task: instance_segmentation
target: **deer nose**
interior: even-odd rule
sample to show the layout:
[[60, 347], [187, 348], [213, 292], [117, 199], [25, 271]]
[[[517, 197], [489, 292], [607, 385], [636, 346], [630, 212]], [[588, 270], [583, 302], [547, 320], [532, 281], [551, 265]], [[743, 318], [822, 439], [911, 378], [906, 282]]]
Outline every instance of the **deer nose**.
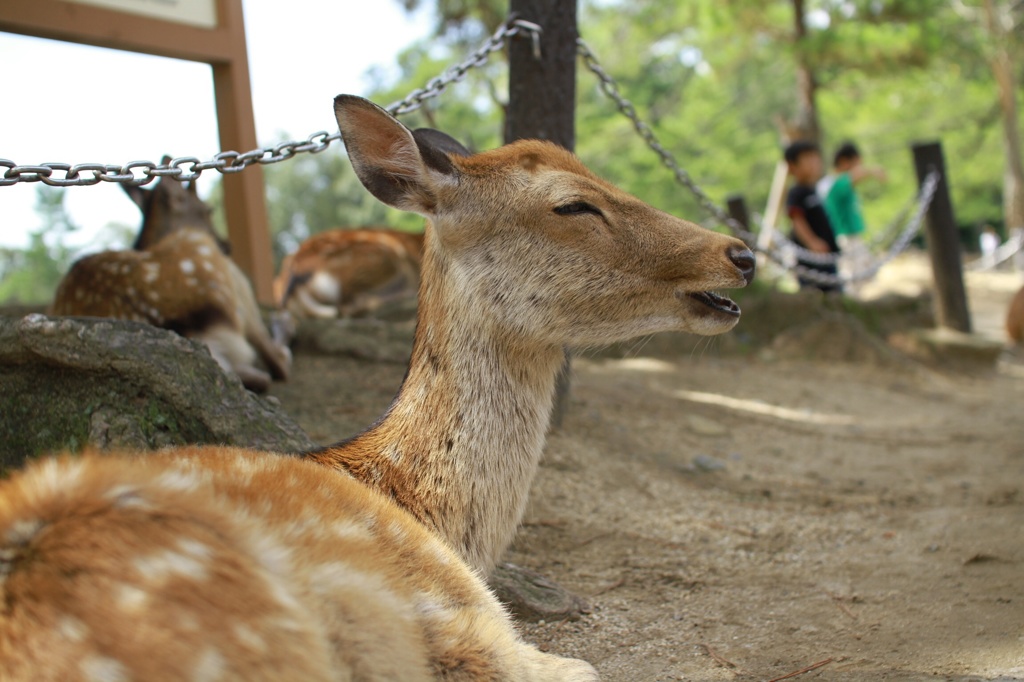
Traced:
[[747, 283], [750, 283], [754, 277], [756, 266], [756, 260], [754, 254], [747, 248], [731, 246], [727, 250], [727, 254], [732, 263], [739, 269]]

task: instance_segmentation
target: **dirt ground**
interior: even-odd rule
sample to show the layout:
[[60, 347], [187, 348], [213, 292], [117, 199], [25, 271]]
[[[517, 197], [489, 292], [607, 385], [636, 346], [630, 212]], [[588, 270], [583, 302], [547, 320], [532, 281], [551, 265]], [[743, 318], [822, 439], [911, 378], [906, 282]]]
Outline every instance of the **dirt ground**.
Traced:
[[[729, 357], [711, 345], [683, 358], [646, 358], [642, 346], [629, 359], [576, 358], [571, 403], [563, 428], [552, 432], [522, 530], [507, 560], [537, 570], [592, 602], [592, 613], [577, 622], [524, 624], [525, 636], [547, 650], [589, 660], [607, 681], [714, 680], [774, 680], [819, 665], [788, 680], [1024, 680], [1024, 363], [1008, 354], [995, 370], [969, 373], [925, 367], [913, 361], [846, 364], [779, 360], [764, 352]], [[285, 408], [319, 442], [331, 443], [370, 424], [390, 402], [402, 378], [405, 366], [298, 353], [295, 380], [272, 389]], [[1014, 273], [969, 275], [968, 284], [977, 331], [1000, 340], [1005, 305], [1023, 279]], [[912, 256], [886, 268], [864, 295], [927, 285], [927, 264]]]

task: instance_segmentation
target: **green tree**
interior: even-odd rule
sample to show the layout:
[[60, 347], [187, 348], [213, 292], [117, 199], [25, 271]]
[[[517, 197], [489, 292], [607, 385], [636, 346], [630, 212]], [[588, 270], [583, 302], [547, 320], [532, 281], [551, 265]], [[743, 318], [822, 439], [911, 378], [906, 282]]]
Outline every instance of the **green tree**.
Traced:
[[[367, 192], [355, 175], [339, 144], [317, 154], [303, 154], [283, 162], [264, 166], [269, 225], [276, 266], [285, 255], [296, 250], [301, 242], [312, 234], [335, 228], [349, 228], [382, 225], [409, 230], [422, 229], [422, 220], [411, 214], [386, 207]], [[207, 200], [214, 212], [215, 227], [222, 235], [227, 233], [223, 221], [223, 188], [218, 181]]]
[[0, 248], [0, 304], [41, 305], [50, 302], [61, 279], [75, 258], [76, 250], [66, 245], [66, 237], [80, 229], [71, 219], [64, 204], [66, 191], [41, 185], [37, 189], [35, 209], [42, 219], [42, 227], [29, 232], [29, 247], [24, 249]]
[[[871, 230], [883, 229], [917, 190], [908, 145], [926, 138], [944, 141], [957, 216], [965, 224], [999, 219], [1000, 168], [990, 160], [1004, 157], [996, 84], [976, 32], [968, 31], [948, 0], [803, 0], [805, 34], [797, 41], [794, 0], [696, 0], [684, 3], [656, 0], [580, 2], [580, 32], [663, 143], [713, 198], [722, 204], [729, 193], [742, 192], [755, 211], [764, 205], [781, 148], [778, 120], [799, 121], [806, 104], [797, 94], [799, 64], [813, 68], [814, 103], [826, 154], [842, 140], [854, 139], [872, 162], [887, 166], [890, 183], [865, 187], [865, 209]], [[577, 104], [577, 152], [595, 171], [666, 210], [698, 220], [706, 217], [598, 88], [596, 77], [580, 68]], [[438, 127], [480, 148], [499, 143], [506, 66], [494, 56], [487, 69], [479, 70], [405, 122]], [[392, 102], [467, 54], [455, 37], [480, 34], [497, 22], [494, 2], [438, 2], [438, 35], [406, 51], [398, 80], [380, 83], [375, 99]], [[1011, 43], [1009, 53], [1019, 58], [1019, 47]]]

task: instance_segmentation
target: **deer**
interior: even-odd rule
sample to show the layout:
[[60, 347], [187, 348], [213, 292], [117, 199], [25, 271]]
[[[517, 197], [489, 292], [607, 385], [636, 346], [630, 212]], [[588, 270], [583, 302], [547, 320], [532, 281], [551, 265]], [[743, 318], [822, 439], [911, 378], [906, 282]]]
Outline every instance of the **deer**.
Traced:
[[274, 281], [274, 297], [278, 309], [287, 311], [296, 318], [326, 318], [359, 316], [371, 313], [386, 303], [415, 296], [417, 291], [424, 237], [422, 232], [414, 233], [382, 227], [369, 227], [353, 229], [337, 228], [318, 233], [303, 241], [295, 252], [285, 257], [278, 275]]
[[415, 340], [409, 371], [391, 407], [376, 425], [349, 440], [298, 457], [225, 446], [188, 446], [144, 456], [131, 452], [40, 457], [0, 484], [0, 662], [9, 680], [173, 679], [271, 680], [284, 679], [590, 681], [599, 679], [590, 663], [540, 651], [520, 637], [510, 616], [482, 580], [518, 524], [543, 445], [564, 346], [594, 346], [666, 330], [718, 335], [736, 326], [741, 309], [717, 290], [743, 287], [753, 279], [755, 258], [742, 242], [659, 211], [594, 175], [570, 152], [547, 141], [523, 140], [474, 155], [440, 131], [410, 130], [380, 106], [355, 95], [338, 95], [334, 111], [351, 162], [361, 182], [380, 202], [427, 218]]
[[[286, 380], [290, 372], [291, 358], [289, 348], [271, 338], [263, 320], [249, 280], [229, 255], [230, 246], [215, 233], [208, 206], [198, 197], [194, 181], [185, 183], [163, 176], [152, 190], [129, 186], [125, 190], [143, 213], [143, 223], [131, 250], [108, 250], [78, 259], [61, 280], [48, 312], [53, 315], [105, 317], [143, 322], [171, 330], [204, 343], [223, 370], [237, 375], [249, 390], [265, 392], [273, 379]], [[262, 360], [269, 372], [257, 365], [257, 358]]]

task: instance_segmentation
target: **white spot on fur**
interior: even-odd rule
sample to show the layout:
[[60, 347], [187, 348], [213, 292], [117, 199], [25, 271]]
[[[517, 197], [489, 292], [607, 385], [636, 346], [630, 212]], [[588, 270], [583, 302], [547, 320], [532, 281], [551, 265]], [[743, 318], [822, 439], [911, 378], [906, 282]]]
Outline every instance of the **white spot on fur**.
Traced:
[[373, 535], [370, 529], [366, 526], [349, 519], [346, 519], [333, 524], [332, 528], [335, 534], [344, 539], [356, 539], [367, 540], [372, 539]]
[[13, 523], [7, 533], [5, 543], [19, 545], [29, 542], [44, 525], [43, 521], [39, 519], [30, 519], [32, 520], [21, 519]]
[[81, 672], [86, 682], [130, 682], [130, 677], [125, 666], [120, 662], [111, 658], [95, 655], [83, 660], [80, 665]]
[[275, 575], [290, 575], [292, 568], [292, 553], [290, 549], [269, 536], [258, 536], [255, 549], [257, 557], [262, 566]]
[[154, 481], [158, 487], [176, 491], [186, 491], [194, 489], [200, 481], [196, 476], [187, 472], [175, 470], [171, 470], [160, 474]]
[[212, 264], [207, 260], [203, 260], [201, 263], [202, 268], [207, 272], [213, 272], [214, 269]]
[[415, 595], [414, 600], [414, 608], [417, 613], [426, 618], [437, 623], [450, 623], [454, 618], [454, 614], [442, 603], [428, 594], [420, 592]]
[[383, 453], [388, 460], [395, 464], [400, 464], [403, 458], [400, 448], [396, 445], [392, 444], [387, 447]]
[[192, 274], [195, 270], [195, 266], [193, 262], [189, 259], [183, 259], [179, 264], [181, 271], [186, 274]]
[[70, 616], [66, 616], [61, 618], [56, 629], [63, 638], [75, 643], [83, 641], [88, 633], [88, 628], [79, 620]]
[[146, 283], [153, 283], [160, 277], [160, 263], [150, 262], [143, 265], [143, 278]]
[[224, 658], [215, 648], [208, 647], [200, 656], [191, 679], [195, 682], [215, 682], [221, 679], [226, 667], [226, 662]]
[[392, 535], [393, 539], [399, 542], [404, 542], [407, 536], [407, 531], [397, 522], [393, 521], [388, 524], [388, 532]]
[[446, 566], [452, 563], [452, 557], [451, 552], [441, 545], [436, 543], [432, 543], [432, 549], [438, 561], [441, 565]]
[[234, 626], [234, 633], [237, 640], [244, 646], [258, 652], [265, 650], [265, 643], [262, 637], [251, 628], [243, 624], [238, 624]]
[[309, 281], [308, 287], [318, 300], [336, 303], [340, 302], [341, 296], [341, 286], [337, 279], [327, 272], [321, 271], [317, 271]]
[[210, 247], [204, 244], [200, 246], [196, 249], [199, 254], [203, 256], [208, 256], [212, 253]]
[[184, 538], [178, 541], [178, 548], [198, 559], [207, 560], [212, 556], [212, 550], [206, 545], [198, 541], [186, 538]]
[[157, 291], [151, 289], [151, 290], [147, 291], [147, 296], [151, 301], [156, 302], [160, 300], [160, 296]]
[[136, 587], [129, 585], [122, 585], [118, 593], [116, 600], [117, 606], [122, 610], [132, 614], [138, 614], [145, 606], [149, 599], [149, 595], [144, 591]]
[[137, 487], [132, 485], [122, 484], [110, 489], [104, 496], [107, 499], [112, 501], [115, 507], [120, 508], [151, 509], [151, 505], [140, 495]]
[[166, 550], [149, 556], [137, 558], [134, 562], [136, 570], [151, 581], [160, 583], [172, 576], [179, 576], [196, 580], [204, 580], [208, 577], [206, 567], [196, 558], [168, 550]]

